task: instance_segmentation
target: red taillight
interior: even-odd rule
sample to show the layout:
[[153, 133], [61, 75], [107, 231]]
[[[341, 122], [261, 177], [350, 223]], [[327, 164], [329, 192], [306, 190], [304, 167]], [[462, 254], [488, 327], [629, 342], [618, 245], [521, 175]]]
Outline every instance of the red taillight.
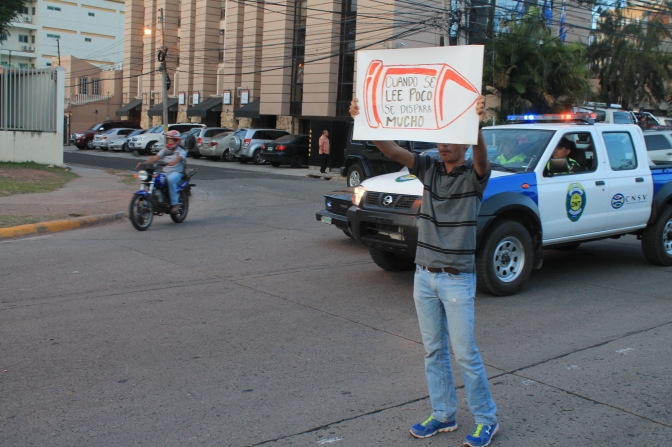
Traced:
[[287, 148], [286, 147], [285, 145], [278, 145], [277, 147], [276, 145], [276, 150], [279, 151], [283, 151]]
[[208, 144], [211, 146], [215, 146], [219, 144], [218, 143], [214, 141], [212, 141]]
[[202, 138], [200, 137], [199, 136], [198, 141], [197, 139], [199, 145], [202, 145]]
[[251, 139], [244, 139], [244, 146], [245, 148], [248, 147], [251, 142]]
[[100, 139], [106, 139], [109, 137], [104, 136]]
[[261, 149], [263, 150], [267, 149], [266, 148], [265, 144], [262, 144]]

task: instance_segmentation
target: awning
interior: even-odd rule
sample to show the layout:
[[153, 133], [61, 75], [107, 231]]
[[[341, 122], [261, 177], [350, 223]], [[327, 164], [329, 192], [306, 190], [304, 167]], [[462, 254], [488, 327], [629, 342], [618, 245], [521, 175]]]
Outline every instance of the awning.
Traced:
[[[148, 111], [148, 116], [163, 116], [163, 102], [151, 107]], [[177, 111], [178, 98], [168, 98], [167, 102], [168, 106], [168, 111], [173, 112]]]
[[187, 117], [205, 117], [209, 111], [222, 103], [223, 99], [222, 97], [211, 97], [198, 104], [187, 110]]
[[118, 110], [115, 112], [116, 116], [128, 116], [130, 112], [134, 111], [139, 110], [142, 104], [142, 99], [134, 99], [128, 103]]
[[261, 100], [257, 99], [252, 102], [240, 108], [234, 112], [234, 118], [260, 118], [260, 101]]

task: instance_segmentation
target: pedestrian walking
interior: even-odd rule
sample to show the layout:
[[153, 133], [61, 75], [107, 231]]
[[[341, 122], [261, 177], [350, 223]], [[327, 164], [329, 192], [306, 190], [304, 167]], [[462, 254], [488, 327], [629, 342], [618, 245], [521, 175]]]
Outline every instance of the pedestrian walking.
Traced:
[[[432, 410], [430, 418], [409, 428], [415, 438], [426, 438], [441, 432], [451, 432], [457, 429], [456, 414], [458, 407], [455, 384], [450, 360], [449, 341], [462, 374], [468, 406], [475, 419], [475, 427], [464, 440], [464, 445], [472, 447], [487, 447], [499, 429], [496, 406], [492, 398], [485, 369], [474, 336], [475, 259], [476, 247], [476, 222], [484, 191], [490, 178], [491, 168], [487, 156], [487, 147], [480, 129], [477, 144], [473, 145], [473, 160], [465, 160], [465, 153], [469, 145], [438, 143], [439, 157], [413, 153], [401, 148], [393, 141], [377, 141], [373, 142], [385, 155], [404, 165], [425, 185], [420, 212], [414, 283], [414, 299], [425, 352], [425, 371]], [[477, 102], [476, 111], [482, 123], [485, 112], [485, 99], [481, 96]], [[350, 112], [353, 117], [360, 113], [356, 97], [351, 103]]]
[[326, 173], [327, 166], [328, 166], [330, 150], [330, 143], [328, 137], [329, 133], [328, 130], [323, 130], [323, 133], [319, 139], [319, 152], [321, 160], [321, 164], [320, 173]]

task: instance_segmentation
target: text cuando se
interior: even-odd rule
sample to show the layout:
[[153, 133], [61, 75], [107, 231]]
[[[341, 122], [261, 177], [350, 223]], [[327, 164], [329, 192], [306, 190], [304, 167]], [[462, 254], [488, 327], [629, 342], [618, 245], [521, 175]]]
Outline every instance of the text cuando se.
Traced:
[[355, 120], [355, 138], [364, 140], [389, 139], [472, 144], [477, 140], [478, 118], [474, 110], [476, 102], [480, 95], [483, 46], [464, 46], [460, 47], [416, 48], [418, 49], [364, 51], [358, 52], [358, 73], [357, 96], [360, 100], [360, 114]]

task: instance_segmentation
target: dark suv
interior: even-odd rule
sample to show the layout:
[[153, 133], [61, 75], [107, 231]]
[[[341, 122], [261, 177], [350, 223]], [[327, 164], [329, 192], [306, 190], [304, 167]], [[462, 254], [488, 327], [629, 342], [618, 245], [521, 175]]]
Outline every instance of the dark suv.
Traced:
[[77, 132], [72, 134], [71, 141], [80, 149], [93, 149], [93, 140], [96, 135], [115, 128], [126, 128], [141, 129], [140, 125], [137, 121], [123, 120], [109, 120], [94, 125], [82, 132]]
[[[352, 140], [353, 124], [351, 123], [345, 150], [345, 166], [340, 168], [340, 174], [346, 177], [348, 186], [357, 186], [367, 178], [387, 173], [398, 172], [403, 166], [399, 163], [384, 155], [372, 142], [368, 141]], [[400, 146], [410, 151], [420, 153], [430, 149], [435, 149], [437, 144], [431, 143], [411, 141], [396, 141]]]

